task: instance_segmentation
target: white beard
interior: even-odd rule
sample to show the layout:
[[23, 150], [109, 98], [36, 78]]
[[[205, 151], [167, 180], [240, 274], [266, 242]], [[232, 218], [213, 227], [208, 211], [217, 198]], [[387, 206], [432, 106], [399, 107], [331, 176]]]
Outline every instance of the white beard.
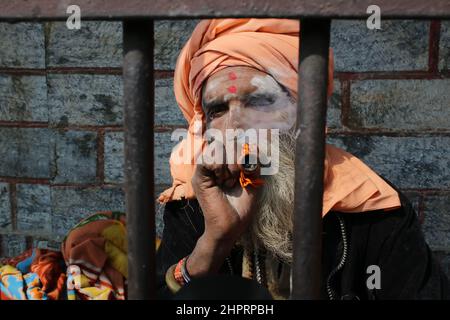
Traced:
[[279, 171], [275, 175], [267, 176], [263, 176], [265, 181], [261, 195], [258, 202], [258, 210], [249, 228], [249, 231], [244, 234], [240, 241], [244, 246], [250, 246], [253, 248], [263, 248], [284, 262], [288, 263], [292, 263], [292, 243], [293, 221], [294, 193], [295, 165], [295, 149], [296, 141], [294, 133], [290, 131], [291, 132], [280, 135], [279, 148]]

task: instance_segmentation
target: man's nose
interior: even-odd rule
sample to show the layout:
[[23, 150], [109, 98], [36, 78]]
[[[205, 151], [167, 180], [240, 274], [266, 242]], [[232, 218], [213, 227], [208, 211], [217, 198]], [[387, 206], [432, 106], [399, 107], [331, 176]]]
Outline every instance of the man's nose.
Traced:
[[244, 128], [241, 126], [245, 125], [242, 123], [243, 118], [244, 108], [243, 104], [239, 101], [230, 101], [229, 104], [229, 110], [228, 114], [229, 118], [229, 128], [235, 129]]

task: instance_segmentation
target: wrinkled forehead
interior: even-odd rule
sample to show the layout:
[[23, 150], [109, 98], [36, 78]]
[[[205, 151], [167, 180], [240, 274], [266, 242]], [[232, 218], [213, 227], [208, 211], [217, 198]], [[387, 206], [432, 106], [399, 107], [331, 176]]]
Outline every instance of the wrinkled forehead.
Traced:
[[234, 67], [227, 67], [213, 74], [204, 81], [202, 88], [202, 100], [206, 101], [218, 98], [228, 93], [233, 93], [230, 89], [236, 89], [236, 92], [234, 92], [237, 96], [252, 93], [269, 93], [274, 94], [289, 93], [287, 89], [279, 83], [271, 75], [251, 67], [241, 66]]
[[222, 69], [216, 72], [209, 76], [205, 82], [207, 84], [209, 84], [226, 79], [233, 80], [242, 79], [246, 79], [250, 78], [254, 76], [264, 76], [268, 74], [255, 68], [247, 66], [231, 66]]

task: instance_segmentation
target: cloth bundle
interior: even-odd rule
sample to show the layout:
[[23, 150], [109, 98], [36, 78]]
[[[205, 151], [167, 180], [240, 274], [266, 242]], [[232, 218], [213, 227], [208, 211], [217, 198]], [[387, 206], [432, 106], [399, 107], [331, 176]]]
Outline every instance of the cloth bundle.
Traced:
[[[124, 213], [107, 211], [97, 213], [83, 220], [69, 231], [61, 246], [61, 251], [57, 251], [41, 249], [31, 249], [16, 257], [0, 260], [0, 300], [124, 300], [127, 296], [126, 290], [128, 273], [127, 258], [127, 238]], [[157, 238], [157, 246], [159, 242]]]

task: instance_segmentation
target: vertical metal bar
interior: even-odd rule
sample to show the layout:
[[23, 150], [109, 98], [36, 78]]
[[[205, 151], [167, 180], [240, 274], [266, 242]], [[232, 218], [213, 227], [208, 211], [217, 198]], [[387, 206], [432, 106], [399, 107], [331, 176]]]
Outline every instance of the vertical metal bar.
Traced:
[[153, 130], [154, 118], [154, 94], [153, 61], [154, 32], [152, 20], [141, 20], [139, 21], [124, 21], [123, 26], [124, 57], [123, 66], [124, 95], [125, 155], [125, 181], [127, 220], [128, 242], [128, 299], [139, 300], [154, 299], [156, 279], [155, 272], [155, 221], [154, 186]]
[[293, 259], [291, 299], [320, 299], [322, 243], [322, 219], [323, 183], [325, 144], [325, 134], [327, 99], [328, 65], [330, 30], [330, 19], [301, 19], [299, 71], [297, 129], [299, 133], [296, 146], [295, 203], [294, 210]]

